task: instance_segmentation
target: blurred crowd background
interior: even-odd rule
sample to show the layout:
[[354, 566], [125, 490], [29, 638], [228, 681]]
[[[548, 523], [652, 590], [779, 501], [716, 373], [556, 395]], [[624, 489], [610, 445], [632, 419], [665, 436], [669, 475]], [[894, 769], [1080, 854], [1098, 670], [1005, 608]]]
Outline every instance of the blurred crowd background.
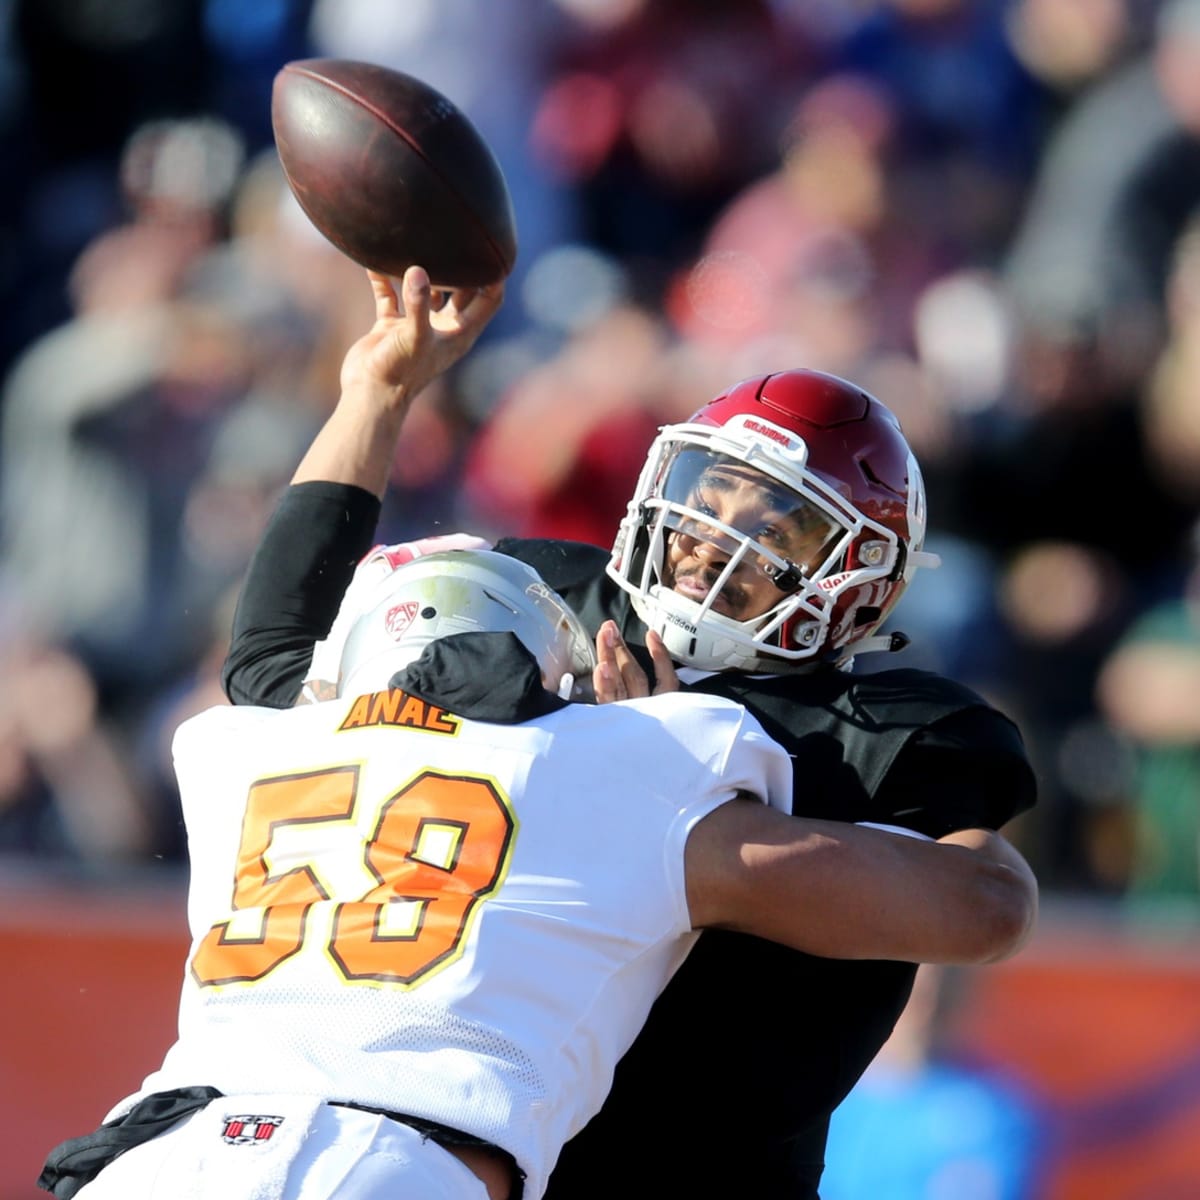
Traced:
[[895, 408], [926, 469], [937, 570], [917, 577], [896, 623], [914, 642], [886, 664], [931, 666], [975, 686], [1021, 723], [1041, 780], [1041, 805], [1013, 832], [1049, 893], [1178, 926], [1200, 925], [1200, 100], [1200, 0], [52, 0], [0, 0], [0, 643], [0, 850], [12, 860], [101, 875], [182, 863], [183, 847], [168, 746], [179, 719], [215, 701], [234, 593], [263, 524], [306, 443], [335, 401], [341, 355], [372, 317], [366, 277], [314, 233], [282, 183], [270, 131], [270, 85], [282, 62], [311, 55], [372, 59], [437, 85], [474, 119], [502, 162], [514, 197], [522, 249], [503, 312], [461, 368], [421, 398], [406, 428], [380, 530], [385, 541], [449, 530], [567, 536], [609, 545], [653, 433], [745, 375], [803, 365], [851, 377]]
[[[748, 375], [806, 365], [857, 380], [896, 410], [925, 468], [938, 570], [919, 574], [895, 622], [913, 641], [900, 656], [865, 656], [856, 669], [909, 664], [943, 671], [977, 688], [1021, 724], [1040, 779], [1041, 804], [1011, 831], [1039, 873], [1046, 902], [1184, 950], [1200, 919], [1200, 0], [0, 0], [0, 854], [0, 884], [12, 878], [140, 884], [181, 879], [185, 851], [169, 752], [180, 719], [223, 698], [218, 681], [237, 587], [276, 498], [337, 395], [340, 358], [373, 314], [366, 276], [314, 233], [282, 182], [270, 130], [270, 85], [283, 62], [313, 55], [371, 59], [435, 84], [473, 118], [505, 167], [522, 244], [503, 310], [466, 362], [417, 401], [395, 463], [379, 536], [390, 541], [441, 531], [558, 535], [609, 545], [655, 430]], [[1197, 1096], [1190, 976], [1130, 984], [1155, 1016], [1135, 1032], [1106, 1008], [1058, 1012], [1063, 988], [1053, 974], [1023, 1036], [1044, 1085], [1070, 1061], [1085, 1080], [1051, 1121], [1029, 1095], [946, 1057], [945, 1027], [964, 999], [961, 980], [927, 971], [895, 1037], [835, 1121], [827, 1183], [830, 1200], [1029, 1197], [1046, 1138], [1100, 1155], [1074, 1197], [1196, 1196], [1195, 1165], [1175, 1167], [1182, 1191], [1124, 1186], [1105, 1152], [1124, 1143], [1139, 1165], [1172, 1159], [1136, 1141]], [[1138, 1043], [1154, 1061], [1144, 1076], [1125, 1062], [1101, 1085], [1082, 1067]], [[101, 996], [102, 979], [47, 992], [51, 1028], [55, 1003]]]

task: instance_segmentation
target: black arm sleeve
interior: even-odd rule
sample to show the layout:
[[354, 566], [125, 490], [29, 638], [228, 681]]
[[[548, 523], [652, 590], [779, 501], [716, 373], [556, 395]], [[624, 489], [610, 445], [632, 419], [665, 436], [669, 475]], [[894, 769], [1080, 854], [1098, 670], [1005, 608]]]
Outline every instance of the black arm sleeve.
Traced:
[[373, 494], [353, 486], [315, 481], [291, 486], [285, 491], [252, 559], [237, 602], [230, 646], [222, 668], [222, 686], [231, 703], [290, 708], [300, 692], [315, 643], [327, 636], [357, 564], [372, 547], [382, 504]]

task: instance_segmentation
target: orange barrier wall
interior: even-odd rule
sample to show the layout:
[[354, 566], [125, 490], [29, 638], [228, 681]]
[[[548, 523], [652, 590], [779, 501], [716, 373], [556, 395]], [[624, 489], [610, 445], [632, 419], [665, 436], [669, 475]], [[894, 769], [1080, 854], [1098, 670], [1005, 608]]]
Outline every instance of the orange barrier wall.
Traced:
[[115, 1101], [137, 1088], [173, 1040], [183, 960], [188, 947], [183, 884], [166, 881], [115, 890], [104, 887], [5, 881], [0, 865], [0, 1095], [0, 1200], [49, 1200], [35, 1185], [46, 1151], [60, 1140], [96, 1128]]
[[1047, 1105], [1051, 1137], [1045, 1200], [1197, 1200], [1200, 1196], [1200, 936], [1169, 937], [1148, 927], [1116, 927], [1052, 912], [1032, 944], [1015, 960], [979, 971], [959, 1035], [965, 1045], [1031, 1086]]
[[[978, 971], [956, 1031], [976, 1056], [999, 1063], [1045, 1100], [1053, 1129], [1047, 1189], [1037, 1200], [1196, 1200], [1200, 1195], [1200, 938], [1167, 943], [1046, 908], [1036, 939], [1015, 961]], [[0, 1200], [46, 1200], [34, 1184], [46, 1150], [62, 1138], [93, 1129], [116, 1100], [137, 1087], [174, 1038], [177, 995], [187, 943], [182, 878], [115, 889], [5, 879], [0, 864], [0, 1031]]]

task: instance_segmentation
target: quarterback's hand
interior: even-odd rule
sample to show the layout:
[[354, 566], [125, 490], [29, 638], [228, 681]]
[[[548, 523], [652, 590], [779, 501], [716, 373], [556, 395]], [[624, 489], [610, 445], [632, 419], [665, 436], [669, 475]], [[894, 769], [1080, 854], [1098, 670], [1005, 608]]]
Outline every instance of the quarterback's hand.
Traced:
[[433, 293], [426, 270], [418, 266], [408, 268], [401, 282], [368, 270], [375, 301], [375, 321], [370, 331], [351, 347], [343, 362], [341, 373], [342, 394], [374, 395], [376, 403], [406, 402], [465, 355], [501, 306], [504, 295], [504, 281], [482, 288]]
[[646, 642], [653, 663], [656, 682], [652, 691], [647, 676], [627, 646], [615, 622], [610, 620], [603, 623], [598, 633], [596, 642], [597, 664], [593, 673], [593, 684], [597, 704], [661, 694], [679, 690], [680, 686], [674, 665], [660, 636], [655, 631], [648, 631]]
[[306, 452], [292, 477], [293, 484], [320, 481], [352, 485], [371, 492], [382, 499], [388, 488], [404, 418], [414, 397], [468, 351], [502, 304], [504, 282], [477, 289], [460, 289], [434, 297], [426, 271], [414, 265], [406, 271], [398, 291], [391, 277], [368, 271], [375, 300], [375, 320], [370, 330], [352, 345], [343, 359], [340, 376], [341, 394], [337, 404]]

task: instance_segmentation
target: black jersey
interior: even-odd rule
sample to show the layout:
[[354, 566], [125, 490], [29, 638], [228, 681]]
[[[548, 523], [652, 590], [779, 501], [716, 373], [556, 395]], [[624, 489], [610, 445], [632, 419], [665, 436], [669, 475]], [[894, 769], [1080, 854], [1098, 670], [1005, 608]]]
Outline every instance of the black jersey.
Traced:
[[[648, 1200], [670, 1195], [790, 1200], [817, 1196], [828, 1118], [885, 1041], [908, 997], [915, 968], [905, 963], [823, 960], [744, 935], [707, 930], [657, 1003], [637, 1042], [621, 1063], [604, 1110], [568, 1145], [551, 1180], [548, 1200], [587, 1200], [620, 1196]], [[967, 827], [997, 828], [1034, 803], [1034, 778], [1014, 723], [969, 689], [931, 672], [901, 669], [858, 675], [831, 668], [773, 677], [719, 672], [689, 686], [740, 700], [796, 760], [794, 813], [807, 817], [902, 826], [935, 837]], [[652, 670], [641, 624], [627, 596], [603, 572], [609, 555], [594, 547], [553, 541], [505, 539], [495, 547], [533, 565], [593, 630], [611, 617], [648, 673]]]
[[[904, 963], [821, 959], [743, 935], [707, 931], [656, 1003], [645, 1028], [621, 1063], [603, 1110], [565, 1149], [550, 1181], [547, 1200], [657, 1200], [674, 1195], [725, 1200], [816, 1200], [829, 1116], [879, 1050], [908, 998], [915, 967]], [[859, 675], [830, 667], [770, 677], [718, 672], [687, 686], [740, 700], [795, 758], [796, 815], [903, 826], [934, 837], [967, 827], [997, 828], [1034, 803], [1034, 779], [1017, 729], [1005, 716], [967, 688], [930, 672], [902, 669]], [[355, 561], [368, 549], [378, 509], [364, 492], [321, 483], [289, 489], [256, 556], [240, 601], [223, 680], [229, 697], [238, 703], [291, 704], [298, 692], [313, 641], [326, 636]], [[569, 602], [593, 634], [603, 620], [613, 618], [649, 674], [643, 627], [626, 596], [604, 573], [608, 554], [596, 547], [559, 541], [504, 539], [495, 548], [528, 562]]]

